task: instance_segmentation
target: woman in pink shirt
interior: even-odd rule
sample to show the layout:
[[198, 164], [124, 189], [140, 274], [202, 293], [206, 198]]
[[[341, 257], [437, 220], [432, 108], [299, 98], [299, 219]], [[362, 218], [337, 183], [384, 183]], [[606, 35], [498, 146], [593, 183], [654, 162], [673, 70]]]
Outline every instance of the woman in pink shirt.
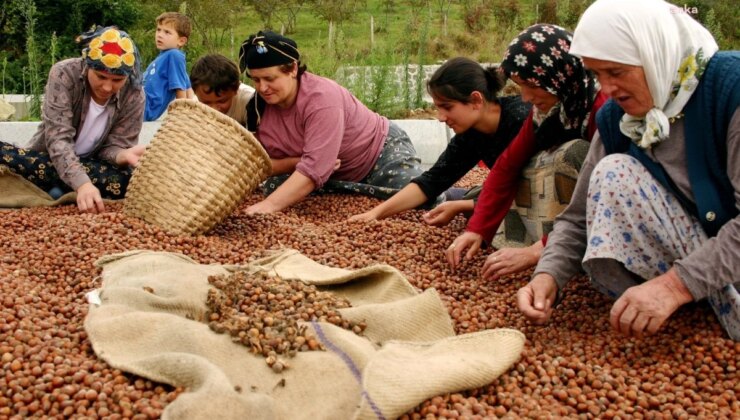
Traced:
[[386, 118], [368, 109], [347, 90], [332, 80], [307, 72], [301, 61], [295, 41], [269, 31], [250, 36], [242, 45], [240, 52], [240, 65], [254, 82], [256, 93], [247, 106], [247, 128], [254, 132], [272, 160], [273, 177], [267, 180], [265, 187], [268, 197], [248, 208], [247, 213], [270, 213], [282, 210], [300, 201], [317, 189], [327, 192], [355, 192], [386, 199], [422, 172], [419, 159], [407, 134]]

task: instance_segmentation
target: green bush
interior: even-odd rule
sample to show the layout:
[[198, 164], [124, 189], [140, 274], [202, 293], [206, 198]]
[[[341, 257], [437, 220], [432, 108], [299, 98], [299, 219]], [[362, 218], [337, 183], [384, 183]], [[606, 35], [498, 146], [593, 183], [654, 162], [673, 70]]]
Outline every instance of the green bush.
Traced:
[[[304, 61], [314, 73], [333, 78], [342, 66], [396, 65], [409, 66], [435, 63], [454, 56], [464, 55], [482, 62], [498, 62], [510, 40], [523, 29], [536, 21], [546, 19], [572, 30], [581, 14], [594, 0], [474, 0], [464, 1], [442, 0], [348, 0], [224, 0], [216, 3], [211, 0], [111, 0], [104, 2], [88, 0], [35, 0], [37, 11], [35, 42], [40, 60], [39, 70], [44, 79], [48, 73], [50, 50], [54, 48], [58, 59], [80, 55], [74, 37], [93, 24], [115, 24], [131, 34], [139, 48], [144, 66], [153, 60], [159, 52], [154, 43], [155, 18], [159, 13], [184, 9], [194, 22], [194, 30], [186, 48], [188, 66], [205, 52], [219, 52], [235, 60], [240, 43], [250, 34], [269, 26], [278, 31], [283, 27], [297, 41]], [[4, 0], [0, 12], [0, 59], [6, 59], [4, 86], [6, 92], [30, 92], [30, 82], [27, 40], [23, 17], [16, 5], [20, 0]], [[717, 0], [687, 0], [687, 5], [698, 9], [697, 19], [707, 26], [723, 49], [737, 48], [739, 7], [730, 2]], [[422, 94], [415, 80], [397, 81], [386, 89], [400, 89], [395, 106], [409, 109], [420, 105]], [[363, 93], [365, 99], [386, 112], [395, 112], [385, 105], [384, 93], [376, 90], [373, 94]], [[372, 45], [370, 31], [371, 15], [375, 24]], [[381, 72], [365, 78], [385, 80]], [[51, 33], [57, 33], [57, 44], [52, 48]]]

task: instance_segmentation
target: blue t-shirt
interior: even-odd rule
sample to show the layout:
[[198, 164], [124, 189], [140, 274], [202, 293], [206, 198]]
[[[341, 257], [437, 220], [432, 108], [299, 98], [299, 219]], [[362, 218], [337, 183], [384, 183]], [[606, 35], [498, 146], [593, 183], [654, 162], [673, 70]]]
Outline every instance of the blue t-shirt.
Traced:
[[191, 85], [186, 69], [185, 53], [178, 49], [170, 49], [161, 52], [153, 62], [149, 64], [144, 74], [143, 83], [146, 96], [146, 102], [144, 118], [145, 121], [153, 121], [160, 117], [165, 111], [170, 102], [175, 99], [175, 91], [189, 89]]

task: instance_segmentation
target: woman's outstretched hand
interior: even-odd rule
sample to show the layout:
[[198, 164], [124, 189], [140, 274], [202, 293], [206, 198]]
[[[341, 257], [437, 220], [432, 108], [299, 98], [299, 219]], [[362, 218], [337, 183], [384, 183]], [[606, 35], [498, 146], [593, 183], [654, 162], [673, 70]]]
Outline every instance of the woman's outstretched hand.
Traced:
[[378, 220], [378, 218], [375, 214], [374, 209], [363, 213], [354, 215], [349, 218], [348, 217], [348, 221], [353, 222], [367, 222], [375, 220]]
[[80, 212], [93, 213], [99, 213], [105, 211], [104, 203], [98, 188], [88, 181], [76, 189], [77, 197], [77, 204]]
[[693, 297], [679, 277], [676, 270], [672, 268], [664, 274], [639, 285], [628, 288], [615, 302], [610, 313], [610, 323], [613, 328], [625, 335], [640, 337], [656, 333], [665, 322], [680, 306], [693, 300]]
[[447, 248], [445, 252], [447, 260], [453, 270], [457, 268], [461, 262], [461, 260], [469, 260], [474, 257], [482, 245], [483, 239], [481, 235], [474, 232], [467, 231], [456, 238], [451, 245]]
[[116, 156], [116, 163], [120, 166], [129, 166], [134, 167], [138, 166], [139, 161], [143, 155], [146, 150], [146, 145], [137, 145], [130, 148], [120, 151]]
[[558, 287], [554, 277], [546, 273], [539, 273], [526, 285], [518, 290], [517, 295], [517, 305], [524, 316], [532, 323], [536, 325], [542, 325], [548, 322], [551, 317]]
[[528, 247], [522, 248], [502, 248], [490, 254], [484, 263], [482, 271], [482, 277], [486, 280], [496, 280], [503, 276], [511, 274], [528, 269], [537, 264], [544, 247], [541, 241], [538, 242]]

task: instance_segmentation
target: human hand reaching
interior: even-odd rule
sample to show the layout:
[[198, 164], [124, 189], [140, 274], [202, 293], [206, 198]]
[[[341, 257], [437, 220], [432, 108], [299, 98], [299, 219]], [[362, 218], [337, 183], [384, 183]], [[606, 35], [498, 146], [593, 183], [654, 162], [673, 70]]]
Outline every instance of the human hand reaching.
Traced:
[[558, 287], [554, 277], [546, 273], [539, 273], [526, 285], [518, 290], [517, 295], [517, 305], [524, 316], [532, 323], [536, 325], [542, 325], [548, 322], [552, 314], [554, 304], [557, 294]]
[[446, 249], [445, 254], [447, 260], [453, 270], [457, 268], [461, 262], [461, 260], [469, 260], [474, 257], [482, 245], [483, 239], [481, 235], [477, 233], [469, 231], [467, 231], [457, 237], [450, 246]]
[[146, 150], [146, 145], [137, 145], [130, 148], [120, 151], [116, 156], [116, 164], [120, 166], [129, 166], [134, 167], [138, 166], [140, 160]]
[[104, 211], [105, 207], [100, 193], [97, 187], [96, 187], [89, 181], [77, 188], [76, 192], [77, 194], [77, 204], [80, 212], [91, 213], [99, 213]]
[[525, 270], [537, 264], [541, 255], [543, 246], [541, 241], [528, 247], [522, 248], [502, 248], [490, 254], [484, 263], [482, 271], [482, 276], [484, 280], [498, 280], [500, 277]]
[[610, 314], [610, 323], [613, 328], [625, 335], [640, 337], [656, 333], [665, 322], [680, 306], [693, 300], [693, 296], [679, 278], [676, 271], [673, 267], [666, 273], [639, 285], [628, 288], [613, 305]]
[[422, 217], [425, 222], [430, 225], [439, 227], [447, 225], [457, 214], [461, 212], [460, 203], [453, 201], [448, 201], [440, 204], [431, 210], [423, 214]]

